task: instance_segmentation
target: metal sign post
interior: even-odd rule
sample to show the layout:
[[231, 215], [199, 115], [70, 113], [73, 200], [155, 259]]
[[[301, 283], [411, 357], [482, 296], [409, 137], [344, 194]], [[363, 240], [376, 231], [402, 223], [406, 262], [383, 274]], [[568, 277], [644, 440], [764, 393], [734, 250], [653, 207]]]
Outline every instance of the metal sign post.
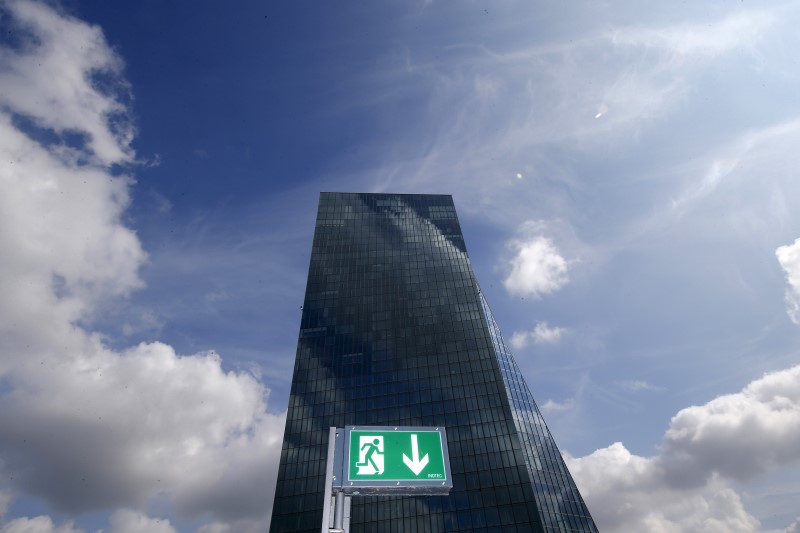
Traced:
[[337, 429], [332, 426], [329, 431], [329, 438], [326, 464], [325, 495], [323, 505], [323, 513], [322, 518], [321, 533], [328, 533], [330, 530], [330, 519], [331, 495], [333, 476], [335, 451], [336, 447]]
[[[331, 426], [329, 433], [328, 451], [327, 455], [325, 487], [326, 491], [323, 508], [321, 533], [347, 533], [349, 522], [349, 516], [344, 516], [349, 514], [350, 499], [341, 489], [341, 477], [337, 469], [341, 462], [340, 458], [343, 450], [342, 443], [344, 439], [343, 431]], [[330, 512], [333, 505], [333, 513]]]

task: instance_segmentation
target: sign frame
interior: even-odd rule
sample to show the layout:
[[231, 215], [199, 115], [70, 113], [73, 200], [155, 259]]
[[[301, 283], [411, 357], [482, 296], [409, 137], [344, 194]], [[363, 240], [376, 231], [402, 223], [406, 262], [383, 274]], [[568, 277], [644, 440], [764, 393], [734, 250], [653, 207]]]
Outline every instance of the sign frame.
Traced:
[[[344, 426], [344, 439], [337, 439], [337, 444], [340, 448], [336, 454], [334, 468], [335, 472], [333, 486], [350, 495], [440, 495], [449, 494], [453, 486], [446, 435], [445, 426], [370, 426]], [[428, 479], [424, 478], [402, 479], [379, 479], [351, 478], [350, 459], [351, 435], [353, 431], [357, 432], [406, 433], [439, 433], [444, 471], [444, 478]]]

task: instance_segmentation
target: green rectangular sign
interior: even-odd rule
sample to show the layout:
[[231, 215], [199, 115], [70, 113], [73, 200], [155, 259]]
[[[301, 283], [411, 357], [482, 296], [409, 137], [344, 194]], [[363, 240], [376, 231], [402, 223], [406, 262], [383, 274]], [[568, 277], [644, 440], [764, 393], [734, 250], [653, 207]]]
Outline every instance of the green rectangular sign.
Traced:
[[359, 430], [350, 432], [350, 444], [348, 465], [349, 469], [349, 480], [375, 479], [388, 480], [446, 479], [441, 438], [439, 431], [381, 431]]
[[444, 427], [378, 427], [360, 426], [346, 428], [346, 446], [343, 459], [343, 488], [346, 492], [369, 494], [396, 494], [400, 492], [408, 494], [439, 494], [448, 492], [452, 486]]

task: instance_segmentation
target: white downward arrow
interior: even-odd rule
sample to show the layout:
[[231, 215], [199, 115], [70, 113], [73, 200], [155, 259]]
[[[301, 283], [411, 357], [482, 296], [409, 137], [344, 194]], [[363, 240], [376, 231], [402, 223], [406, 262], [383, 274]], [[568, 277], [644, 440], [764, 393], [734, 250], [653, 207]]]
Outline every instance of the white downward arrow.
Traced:
[[412, 456], [411, 460], [406, 454], [403, 454], [403, 461], [412, 471], [417, 476], [425, 467], [429, 461], [429, 457], [427, 453], [420, 460], [418, 445], [417, 434], [411, 434]]

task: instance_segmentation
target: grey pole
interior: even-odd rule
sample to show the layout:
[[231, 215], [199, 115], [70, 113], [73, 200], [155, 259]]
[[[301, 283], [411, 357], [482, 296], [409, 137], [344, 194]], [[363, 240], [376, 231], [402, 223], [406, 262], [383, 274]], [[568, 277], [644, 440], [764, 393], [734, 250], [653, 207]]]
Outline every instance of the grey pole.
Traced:
[[336, 437], [336, 427], [330, 427], [326, 468], [326, 473], [324, 499], [323, 508], [321, 529], [321, 533], [329, 533], [330, 529], [330, 510], [331, 502], [335, 451]]
[[341, 490], [336, 493], [335, 498], [334, 521], [333, 530], [338, 531], [344, 531], [343, 526], [344, 515], [345, 499], [345, 494]]

